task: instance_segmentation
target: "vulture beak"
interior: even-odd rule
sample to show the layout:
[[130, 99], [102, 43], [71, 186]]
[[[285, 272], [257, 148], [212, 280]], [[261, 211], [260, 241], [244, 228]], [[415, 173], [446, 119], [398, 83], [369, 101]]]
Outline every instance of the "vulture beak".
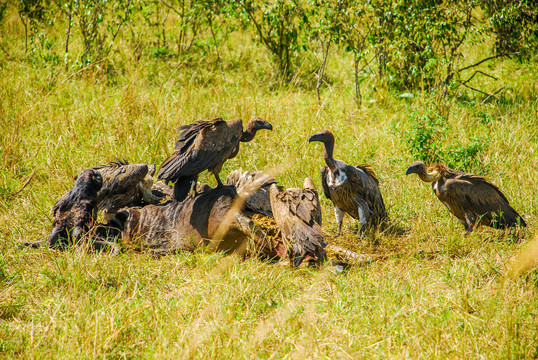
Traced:
[[411, 173], [416, 173], [417, 171], [417, 170], [416, 166], [410, 166], [406, 171], [406, 175], [413, 174]]
[[269, 122], [265, 121], [264, 120], [262, 127], [264, 129], [266, 129], [272, 131], [273, 129], [272, 125]]
[[315, 134], [311, 136], [308, 140], [309, 144], [311, 142], [317, 141], [320, 141], [319, 134]]

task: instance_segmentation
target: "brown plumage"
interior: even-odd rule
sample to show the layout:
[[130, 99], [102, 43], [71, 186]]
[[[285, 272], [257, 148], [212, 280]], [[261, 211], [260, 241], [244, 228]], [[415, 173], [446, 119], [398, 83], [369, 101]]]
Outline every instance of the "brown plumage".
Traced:
[[302, 189], [296, 188], [291, 188], [284, 191], [275, 184], [270, 185], [270, 197], [273, 214], [275, 220], [282, 233], [285, 242], [290, 244], [292, 264], [296, 267], [309, 255], [316, 259], [319, 265], [326, 260], [326, 254], [324, 247], [327, 245], [321, 228], [321, 209], [318, 194], [311, 179], [306, 178]]
[[257, 213], [272, 217], [273, 217], [271, 206], [269, 191], [269, 187], [276, 182], [276, 180], [260, 171], [251, 172], [240, 169], [234, 171], [229, 174], [226, 180], [226, 185], [232, 185], [236, 187], [237, 192], [245, 195], [245, 210], [248, 216], [249, 215]]
[[333, 159], [333, 153], [335, 141], [334, 136], [329, 130], [322, 130], [309, 138], [309, 142], [318, 141], [324, 143], [324, 159], [327, 166], [321, 168], [321, 180], [325, 196], [333, 202], [335, 211], [335, 215], [338, 223], [338, 230], [337, 235], [340, 235], [345, 212], [361, 222], [361, 234], [363, 234], [367, 226], [379, 226], [388, 220], [388, 218], [382, 196], [379, 189], [379, 183], [371, 167], [367, 165], [351, 166], [346, 164], [342, 161]]
[[123, 222], [123, 243], [131, 244], [143, 249], [149, 249], [160, 254], [164, 254], [177, 251], [191, 251], [200, 246], [208, 246], [209, 250], [232, 252], [242, 255], [258, 252], [270, 256], [278, 255], [276, 250], [251, 220], [242, 213], [240, 208], [233, 206], [237, 194], [234, 186], [223, 186], [200, 193], [194, 197], [190, 197], [181, 202], [175, 201], [162, 205], [149, 205], [142, 208], [129, 208], [118, 213], [116, 217], [123, 216], [127, 219]]
[[467, 234], [473, 231], [475, 225], [485, 225], [496, 228], [505, 228], [517, 225], [526, 226], [525, 220], [509, 205], [508, 200], [498, 187], [486, 181], [483, 177], [450, 169], [441, 164], [435, 164], [428, 168], [420, 161], [414, 161], [407, 170], [406, 175], [416, 173], [423, 181], [432, 183], [432, 188], [435, 194], [451, 213], [455, 215], [465, 228]]
[[214, 175], [219, 187], [223, 185], [219, 177], [220, 172], [225, 161], [236, 156], [239, 150], [239, 143], [251, 141], [258, 130], [263, 129], [273, 130], [271, 124], [258, 117], [254, 117], [248, 122], [246, 130], [243, 132], [243, 124], [241, 119], [226, 121], [220, 118], [182, 126], [179, 128], [180, 134], [173, 154], [163, 162], [157, 175], [158, 179], [174, 183], [174, 198], [178, 201], [184, 200], [196, 182], [199, 173], [206, 169]]
[[162, 199], [152, 194], [151, 190], [153, 183], [153, 176], [155, 169], [155, 165], [139, 164], [130, 164], [127, 161], [118, 159], [105, 165], [97, 166], [92, 169], [99, 171], [103, 179], [103, 185], [101, 189], [98, 193], [98, 209], [104, 212], [106, 221], [113, 218], [115, 213], [120, 209], [124, 207], [128, 207], [160, 203], [158, 202]]
[[97, 214], [97, 206], [98, 192], [102, 185], [103, 180], [101, 175], [98, 171], [91, 169], [86, 169], [80, 173], [77, 177], [73, 188], [56, 202], [52, 209], [54, 217], [53, 228], [46, 242], [49, 247], [62, 247], [71, 244], [76, 244], [84, 233], [94, 224]]

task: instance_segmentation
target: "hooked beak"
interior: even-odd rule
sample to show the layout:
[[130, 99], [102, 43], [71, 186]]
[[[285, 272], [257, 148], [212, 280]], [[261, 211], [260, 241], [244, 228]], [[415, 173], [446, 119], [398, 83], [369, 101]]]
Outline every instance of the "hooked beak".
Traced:
[[272, 125], [269, 122], [265, 121], [264, 122], [262, 128], [265, 129], [272, 131], [273, 129]]
[[406, 175], [413, 174], [411, 173], [416, 173], [417, 168], [414, 166], [410, 166], [406, 171]]
[[309, 144], [311, 142], [317, 141], [321, 141], [319, 139], [319, 135], [317, 134], [315, 134], [311, 136], [308, 140]]

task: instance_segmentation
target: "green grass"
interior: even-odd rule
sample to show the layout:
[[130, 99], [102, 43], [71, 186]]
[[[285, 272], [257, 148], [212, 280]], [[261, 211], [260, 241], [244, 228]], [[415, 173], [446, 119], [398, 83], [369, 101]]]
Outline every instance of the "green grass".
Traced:
[[[534, 358], [538, 356], [537, 272], [513, 279], [506, 277], [511, 259], [534, 234], [538, 213], [536, 178], [538, 167], [537, 86], [538, 66], [534, 62], [498, 61], [489, 71], [500, 79], [477, 78], [476, 85], [489, 90], [505, 86], [501, 98], [482, 104], [483, 96], [463, 91], [449, 103], [450, 113], [442, 146], [464, 146], [481, 136], [488, 145], [479, 153], [477, 170], [501, 188], [530, 226], [518, 236], [481, 227], [465, 239], [463, 228], [433, 195], [428, 185], [403, 174], [413, 159], [404, 136], [414, 127], [412, 113], [424, 114], [431, 108], [432, 96], [416, 92], [414, 99], [402, 99], [381, 85], [368, 81], [363, 84], [365, 104], [358, 109], [353, 100], [352, 69], [349, 58], [342, 54], [332, 57], [327, 71], [330, 84], [322, 92], [323, 106], [318, 105], [308, 64], [292, 84], [280, 88], [272, 82], [262, 50], [241, 40], [242, 47], [228, 47], [223, 55], [231, 59], [224, 80], [216, 67], [150, 59], [136, 63], [125, 58], [109, 73], [93, 66], [83, 72], [27, 60], [20, 46], [13, 45], [12, 61], [0, 56], [0, 356], [8, 358], [353, 358]], [[319, 168], [323, 163], [321, 146], [307, 143], [308, 136], [326, 127], [336, 134], [335, 156], [351, 164], [371, 163], [379, 178], [391, 221], [407, 231], [404, 235], [382, 234], [363, 242], [356, 238], [357, 222], [346, 217], [343, 237], [332, 241], [361, 252], [387, 254], [387, 259], [338, 274], [332, 268], [291, 270], [287, 264], [276, 264], [201, 251], [155, 259], [149, 255], [129, 252], [113, 257], [75, 250], [64, 252], [16, 248], [19, 242], [44, 239], [50, 230], [52, 204], [73, 185], [73, 177], [85, 168], [120, 157], [132, 162], [161, 163], [172, 150], [179, 125], [216, 116], [247, 119], [257, 114], [274, 124], [274, 132], [261, 132], [253, 142], [243, 145], [238, 156], [225, 164], [221, 177], [236, 168], [272, 171], [284, 187], [300, 186], [306, 176], [312, 177], [320, 190]], [[324, 229], [328, 235], [337, 231], [331, 203], [322, 197]], [[36, 174], [21, 192], [16, 194], [34, 170]], [[212, 177], [204, 173], [200, 180], [214, 185]]]

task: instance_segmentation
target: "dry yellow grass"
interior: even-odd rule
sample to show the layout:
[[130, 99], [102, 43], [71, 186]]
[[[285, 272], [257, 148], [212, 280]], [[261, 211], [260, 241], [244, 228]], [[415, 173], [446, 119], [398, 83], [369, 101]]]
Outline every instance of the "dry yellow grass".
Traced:
[[[96, 64], [80, 72], [31, 61], [14, 45], [13, 60], [0, 56], [0, 356], [27, 358], [393, 358], [535, 358], [538, 354], [537, 280], [535, 271], [506, 280], [510, 260], [535, 231], [538, 212], [536, 192], [537, 158], [537, 63], [499, 62], [491, 71], [506, 89], [502, 100], [483, 104], [476, 94], [466, 93], [452, 102], [446, 141], [468, 142], [472, 136], [483, 136], [488, 145], [480, 157], [486, 177], [501, 188], [530, 226], [519, 234], [481, 228], [465, 239], [461, 225], [449, 214], [424, 183], [404, 175], [407, 165], [413, 161], [398, 129], [409, 129], [412, 111], [425, 111], [431, 102], [428, 94], [417, 93], [414, 99], [402, 99], [378, 84], [364, 82], [365, 100], [376, 99], [358, 109], [352, 99], [352, 68], [344, 54], [333, 57], [327, 71], [332, 84], [323, 91], [323, 106], [318, 106], [315, 91], [296, 85], [273, 91], [259, 70], [227, 69], [225, 80], [210, 67], [145, 59], [137, 64], [125, 58], [119, 72], [103, 72]], [[276, 169], [278, 181], [286, 187], [300, 186], [306, 176], [313, 178], [320, 190], [319, 169], [323, 161], [321, 147], [307, 143], [308, 136], [325, 127], [336, 133], [335, 157], [352, 164], [371, 163], [378, 175], [389, 214], [398, 231], [372, 235], [361, 241], [356, 238], [357, 222], [346, 216], [343, 237], [332, 239], [336, 228], [332, 206], [322, 195], [324, 230], [332, 242], [362, 253], [387, 255], [385, 259], [337, 274], [332, 268], [291, 270], [289, 266], [201, 251], [158, 258], [130, 251], [115, 257], [87, 253], [76, 249], [65, 252], [16, 248], [19, 242], [43, 239], [50, 229], [52, 204], [73, 185], [72, 177], [86, 167], [101, 164], [116, 157], [159, 165], [172, 150], [178, 125], [217, 116], [247, 119], [255, 114], [272, 122], [275, 131], [259, 133], [254, 141], [243, 146], [238, 156], [225, 164], [223, 175], [240, 166], [247, 171]], [[245, 68], [256, 69], [254, 44], [246, 43], [243, 48], [229, 48], [227, 57], [242, 51]], [[199, 180], [213, 184], [214, 180], [205, 173]], [[34, 172], [32, 180], [20, 193], [16, 193]], [[494, 86], [484, 78], [482, 86]]]

